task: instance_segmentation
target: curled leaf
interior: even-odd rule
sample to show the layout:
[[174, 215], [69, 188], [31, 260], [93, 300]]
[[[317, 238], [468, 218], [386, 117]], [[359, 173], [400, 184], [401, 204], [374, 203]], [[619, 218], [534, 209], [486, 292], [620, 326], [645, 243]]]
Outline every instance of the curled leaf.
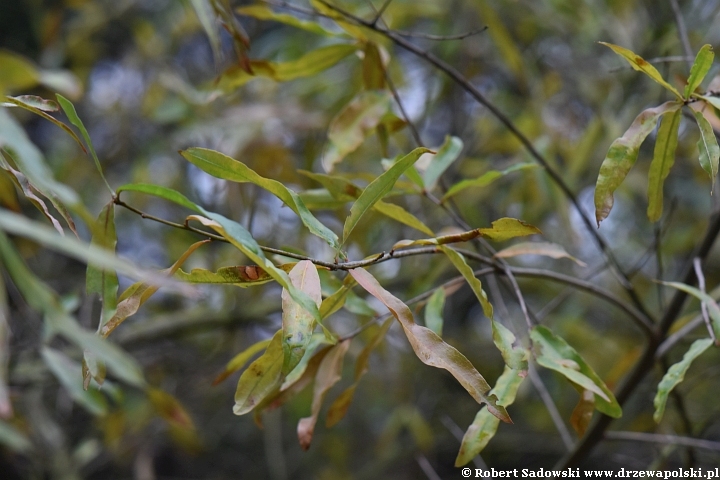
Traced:
[[680, 99], [683, 98], [677, 89], [665, 81], [654, 66], [635, 53], [623, 47], [605, 42], [597, 42], [612, 49], [617, 54], [624, 58], [635, 70], [643, 72], [659, 84], [670, 91]]

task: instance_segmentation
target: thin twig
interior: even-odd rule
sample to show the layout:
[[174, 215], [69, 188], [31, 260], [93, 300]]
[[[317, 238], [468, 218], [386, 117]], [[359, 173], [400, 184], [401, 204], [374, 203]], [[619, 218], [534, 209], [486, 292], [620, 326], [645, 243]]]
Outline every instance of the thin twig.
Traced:
[[[372, 21], [370, 22], [374, 25], [377, 24], [380, 19], [387, 8], [393, 0], [385, 0], [385, 1], [382, 6], [378, 9], [376, 9], [376, 14]], [[373, 8], [375, 8], [371, 1], [370, 3]]]
[[702, 439], [672, 435], [667, 435], [650, 433], [619, 431], [611, 431], [605, 433], [604, 437], [606, 440], [643, 442], [685, 446], [715, 451], [720, 451], [720, 442], [711, 441]]
[[684, 20], [679, 6], [676, 0], [670, 0], [670, 2], [673, 12], [678, 31], [678, 35], [682, 44], [688, 66], [688, 67], [692, 67], [693, 59], [692, 50]]
[[[698, 288], [701, 292], [706, 293], [705, 280], [702, 270], [701, 259], [696, 257], [693, 261], [693, 265], [695, 273], [698, 283]], [[711, 322], [709, 315], [707, 303], [703, 301], [701, 303], [701, 315], [705, 322], [708, 332], [714, 343], [717, 343], [717, 341]]]
[[698, 315], [674, 333], [665, 339], [658, 348], [655, 354], [655, 358], [659, 359], [665, 356], [676, 344], [684, 339], [687, 335], [704, 322], [702, 315]]
[[528, 365], [528, 375], [550, 415], [553, 422], [560, 435], [560, 436], [568, 451], [572, 449], [575, 443], [565, 423], [550, 394], [541, 379], [534, 365], [531, 361]]

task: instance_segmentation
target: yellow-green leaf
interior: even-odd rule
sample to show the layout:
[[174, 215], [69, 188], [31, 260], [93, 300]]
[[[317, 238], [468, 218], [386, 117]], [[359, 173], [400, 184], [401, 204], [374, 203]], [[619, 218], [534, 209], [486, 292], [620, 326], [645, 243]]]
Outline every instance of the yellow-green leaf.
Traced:
[[651, 222], [655, 222], [660, 219], [663, 209], [663, 189], [664, 183], [675, 161], [675, 155], [678, 139], [678, 133], [681, 115], [681, 110], [676, 110], [663, 117], [657, 135], [653, 158], [650, 168], [648, 178], [648, 205], [647, 214], [648, 218]]
[[693, 65], [684, 91], [684, 95], [686, 99], [689, 99], [690, 97], [702, 82], [712, 65], [714, 57], [714, 53], [711, 45], [705, 44], [698, 52]]
[[676, 111], [683, 105], [679, 102], [671, 101], [657, 107], [644, 110], [636, 118], [623, 136], [615, 140], [610, 147], [600, 169], [596, 185], [594, 200], [596, 211], [596, 220], [598, 225], [609, 215], [614, 202], [613, 193], [622, 183], [637, 159], [640, 146], [647, 136], [655, 127], [660, 117], [666, 113]]
[[213, 380], [213, 385], [216, 385], [220, 383], [235, 372], [243, 368], [247, 362], [259, 352], [267, 348], [271, 341], [271, 339], [266, 339], [255, 343], [243, 351], [234, 356], [226, 365], [224, 370]]
[[344, 244], [350, 234], [364, 214], [370, 209], [390, 191], [399, 177], [403, 174], [403, 172], [415, 163], [423, 153], [429, 152], [429, 150], [421, 147], [415, 149], [395, 163], [392, 167], [377, 178], [366, 187], [351, 208], [350, 213], [344, 224], [343, 233], [343, 242]]
[[438, 336], [428, 328], [417, 325], [408, 306], [384, 289], [371, 274], [362, 269], [354, 269], [349, 272], [362, 287], [386, 306], [401, 325], [417, 357], [425, 364], [446, 370], [452, 374], [456, 379], [478, 403], [484, 403], [493, 415], [506, 422], [511, 423], [510, 418], [505, 409], [497, 403], [497, 398], [493, 395], [488, 395], [490, 387], [482, 376], [465, 356], [453, 347], [446, 343]]
[[359, 94], [344, 107], [331, 122], [328, 133], [329, 144], [323, 155], [322, 164], [326, 172], [331, 172], [336, 164], [340, 162], [344, 157], [358, 148], [369, 134], [375, 129], [390, 108], [391, 98], [387, 92], [364, 91]]
[[425, 309], [425, 326], [442, 338], [443, 322], [443, 312], [446, 296], [445, 288], [441, 287], [435, 290], [428, 300]]
[[583, 389], [591, 390], [595, 395], [595, 405], [599, 411], [614, 418], [619, 418], [622, 414], [622, 409], [612, 393], [600, 378], [576, 351], [565, 340], [553, 334], [551, 330], [543, 326], [536, 326], [531, 330], [530, 335], [535, 350], [535, 354], [538, 364], [546, 368], [554, 370], [566, 377], [569, 381]]
[[659, 423], [663, 416], [667, 400], [670, 393], [678, 384], [682, 382], [687, 371], [695, 359], [709, 348], [713, 342], [711, 338], [703, 338], [695, 341], [684, 355], [681, 361], [671, 366], [663, 377], [658, 386], [658, 391], [654, 399], [654, 403], [655, 411], [653, 417], [656, 423]]
[[250, 182], [268, 191], [279, 198], [298, 215], [309, 231], [326, 241], [334, 249], [339, 250], [338, 239], [337, 235], [317, 220], [307, 208], [300, 197], [281, 183], [275, 180], [264, 178], [241, 162], [219, 152], [202, 148], [190, 148], [179, 153], [190, 162], [209, 174], [219, 178], [240, 183]]
[[707, 308], [710, 317], [713, 330], [717, 338], [720, 338], [720, 308], [714, 298], [701, 290], [692, 286], [678, 282], [660, 282], [663, 284], [674, 288], [680, 290], [693, 296], [705, 304]]
[[715, 136], [713, 128], [703, 115], [702, 112], [693, 111], [697, 123], [700, 130], [700, 139], [697, 144], [699, 155], [699, 161], [702, 167], [708, 174], [711, 180], [711, 191], [714, 186], [715, 178], [718, 172], [718, 167], [720, 159], [720, 147]]
[[486, 294], [482, 288], [482, 285], [480, 281], [474, 274], [472, 269], [467, 263], [464, 257], [454, 249], [446, 246], [440, 246], [441, 251], [443, 252], [468, 283], [481, 305], [486, 318], [493, 319], [493, 308]]
[[425, 170], [422, 176], [425, 187], [428, 191], [432, 191], [435, 187], [439, 179], [451, 164], [459, 157], [464, 145], [460, 138], [452, 136], [446, 136], [445, 140], [442, 146], [437, 150], [437, 154], [433, 157]]
[[267, 350], [246, 369], [239, 379], [235, 395], [235, 404], [232, 411], [237, 415], [242, 415], [250, 411], [280, 384], [282, 377], [283, 356], [282, 337], [282, 330], [279, 330], [272, 338]]
[[[234, 266], [222, 267], [214, 272], [204, 269], [196, 268], [187, 273], [180, 269], [175, 273], [175, 278], [190, 283], [213, 284], [231, 284], [243, 288], [264, 284], [274, 280], [272, 276], [256, 265], [238, 265]], [[279, 266], [280, 269], [289, 272], [297, 263], [288, 263]]]
[[338, 35], [324, 28], [319, 24], [312, 21], [302, 20], [292, 15], [275, 12], [265, 5], [255, 4], [236, 8], [234, 11], [240, 15], [252, 17], [261, 20], [268, 20], [281, 23], [314, 33], [327, 36], [335, 36]]
[[518, 163], [502, 171], [491, 170], [476, 178], [463, 180], [451, 186], [443, 197], [443, 202], [455, 195], [468, 188], [481, 188], [489, 185], [498, 179], [510, 173], [521, 170], [538, 168], [539, 166], [535, 163]]
[[598, 42], [612, 49], [617, 54], [626, 59], [633, 69], [643, 72], [659, 84], [670, 91], [680, 99], [683, 98], [677, 89], [665, 81], [655, 67], [633, 52], [623, 47], [605, 42]]
[[515, 335], [508, 329], [496, 320], [492, 320], [491, 324], [493, 341], [500, 352], [507, 366], [515, 371], [522, 377], [526, 376], [528, 368], [528, 351], [520, 345], [515, 345], [516, 341]]

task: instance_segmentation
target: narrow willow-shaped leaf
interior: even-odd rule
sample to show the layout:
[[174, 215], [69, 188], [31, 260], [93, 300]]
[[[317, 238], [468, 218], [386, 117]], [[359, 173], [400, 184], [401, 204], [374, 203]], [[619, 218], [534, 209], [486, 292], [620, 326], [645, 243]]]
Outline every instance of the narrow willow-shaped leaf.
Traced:
[[711, 45], [705, 44], [698, 52], [691, 70], [684, 92], [684, 96], [687, 100], [700, 85], [711, 67], [714, 59], [714, 53]]
[[582, 389], [578, 402], [572, 412], [569, 420], [572, 427], [580, 438], [584, 435], [591, 421], [595, 408], [595, 395], [591, 390]]
[[159, 197], [173, 202], [179, 205], [199, 213], [203, 212], [197, 205], [182, 194], [172, 189], [158, 185], [139, 183], [134, 184], [127, 184], [122, 186], [117, 189], [117, 193], [119, 194], [124, 191], [131, 191], [143, 193]]
[[271, 341], [271, 338], [257, 342], [235, 356], [227, 363], [223, 372], [216, 377], [213, 382], [213, 386], [219, 384], [235, 372], [243, 368], [247, 362], [259, 352], [267, 348]]
[[281, 23], [324, 36], [336, 36], [338, 35], [324, 28], [319, 24], [312, 21], [302, 20], [292, 15], [275, 12], [265, 5], [250, 5], [237, 8], [234, 11], [240, 15], [249, 16], [261, 20], [268, 20]]
[[83, 387], [80, 364], [73, 361], [64, 354], [48, 347], [43, 347], [41, 353], [46, 365], [73, 399], [90, 413], [96, 416], [107, 414], [108, 407], [104, 397], [97, 391], [87, 391]]
[[468, 188], [481, 188], [492, 184], [494, 181], [511, 173], [522, 170], [540, 168], [536, 163], [519, 163], [501, 171], [491, 170], [476, 178], [463, 180], [450, 187], [443, 197], [443, 202], [455, 195]]
[[705, 304], [707, 308], [711, 321], [713, 330], [715, 334], [716, 338], [720, 338], [720, 308], [715, 300], [711, 296], [692, 286], [677, 282], [660, 282], [666, 285], [685, 292], [693, 296]]
[[606, 156], [601, 166], [596, 185], [594, 201], [596, 210], [596, 220], [598, 225], [609, 215], [614, 202], [613, 193], [622, 183], [637, 159], [640, 146], [647, 136], [655, 127], [660, 117], [666, 113], [676, 111], [683, 105], [679, 102], [674, 101], [665, 103], [657, 107], [644, 110], [636, 118], [623, 136], [615, 140], [610, 147]]
[[700, 131], [700, 139], [697, 144], [699, 155], [699, 161], [701, 166], [708, 174], [712, 183], [711, 190], [714, 188], [715, 177], [717, 176], [720, 159], [720, 149], [712, 127], [708, 121], [704, 117], [702, 112], [694, 111], [693, 112]]
[[315, 427], [323, 400], [328, 390], [341, 379], [343, 361], [351, 340], [348, 339], [336, 345], [326, 354], [321, 363], [316, 374], [311, 411], [311, 416], [300, 419], [297, 429], [299, 441], [302, 449], [308, 451], [313, 437]]
[[383, 59], [383, 54], [380, 46], [373, 42], [367, 42], [363, 50], [362, 74], [363, 78], [363, 85], [366, 90], [383, 90], [386, 86], [385, 75], [386, 63]]
[[446, 297], [446, 293], [444, 288], [440, 287], [435, 290], [428, 300], [425, 309], [425, 326], [442, 338], [443, 322], [444, 324], [443, 313]]
[[626, 59], [633, 69], [643, 72], [663, 87], [670, 91], [680, 99], [683, 98], [677, 89], [665, 81], [655, 67], [633, 52], [620, 46], [604, 42], [598, 42], [612, 49], [617, 54]]
[[[175, 273], [175, 278], [189, 283], [212, 284], [231, 284], [243, 288], [264, 284], [274, 280], [272, 276], [256, 265], [238, 265], [234, 266], [222, 267], [214, 272], [204, 269], [196, 268], [187, 273], [180, 269]], [[277, 267], [286, 272], [290, 272], [297, 263], [287, 263]]]
[[[335, 198], [344, 202], [351, 201], [358, 198], [362, 194], [363, 190], [355, 185], [351, 181], [341, 177], [315, 173], [301, 170], [300, 173], [315, 180], [324, 186], [330, 193]], [[389, 203], [379, 200], [372, 206], [372, 210], [422, 232], [428, 235], [434, 235], [431, 229], [415, 216], [400, 206], [395, 204]]]
[[507, 366], [517, 372], [519, 376], [524, 377], [527, 375], [528, 365], [528, 351], [520, 345], [515, 346], [516, 338], [512, 332], [496, 320], [492, 320], [491, 324], [493, 341], [500, 352]]
[[395, 163], [392, 167], [377, 178], [366, 187], [351, 208], [350, 213], [344, 224], [343, 233], [343, 242], [344, 244], [350, 234], [364, 214], [390, 191], [399, 177], [411, 166], [416, 162], [423, 153], [431, 151], [423, 147], [415, 149]]
[[491, 228], [480, 228], [465, 232], [437, 237], [436, 238], [413, 240], [403, 240], [396, 243], [393, 247], [393, 250], [418, 245], [443, 245], [469, 241], [479, 236], [483, 236], [495, 241], [504, 241], [515, 237], [533, 235], [542, 233], [538, 228], [523, 221], [511, 218], [502, 218], [493, 222]]
[[299, 216], [304, 225], [308, 228], [310, 232], [326, 241], [333, 248], [339, 251], [338, 236], [317, 220], [307, 208], [297, 194], [278, 181], [262, 177], [241, 162], [219, 152], [201, 148], [191, 148], [180, 152], [182, 156], [190, 162], [209, 174], [219, 178], [240, 183], [250, 182], [268, 191], [279, 198]]
[[106, 179], [98, 157], [96, 153], [90, 137], [83, 123], [79, 117], [73, 104], [67, 99], [60, 94], [56, 94], [58, 102], [71, 123], [79, 129], [95, 162], [98, 171], [100, 175], [110, 192], [114, 194], [112, 189]]
[[431, 191], [435, 188], [439, 179], [451, 164], [459, 157], [464, 145], [460, 138], [452, 136], [446, 136], [444, 143], [437, 151], [437, 153], [432, 159], [423, 173], [423, 180], [426, 190]]
[[208, 38], [213, 54], [216, 66], [220, 64], [222, 56], [222, 46], [219, 32], [216, 26], [216, 18], [209, 0], [190, 0], [198, 18]]
[[333, 343], [323, 333], [314, 333], [311, 337], [305, 350], [303, 357], [294, 369], [289, 374], [285, 376], [279, 390], [283, 391], [288, 389], [304, 375], [316, 354], [324, 348], [319, 348], [325, 345], [334, 345], [338, 342]]
[[230, 35], [237, 58], [237, 64], [248, 73], [253, 73], [248, 55], [250, 44], [249, 37], [240, 23], [234, 15], [231, 9], [229, 0], [210, 0], [210, 4], [222, 27]]
[[[117, 300], [118, 280], [117, 273], [113, 270], [107, 270], [101, 269], [90, 263], [87, 268], [86, 279], [86, 291], [88, 295], [95, 294], [100, 295], [102, 303], [102, 312], [98, 328], [102, 327], [114, 314], [117, 308]], [[98, 218], [91, 244], [115, 253], [117, 241], [114, 212], [114, 202], [110, 201], [102, 210]]]
[[349, 272], [361, 286], [385, 305], [401, 325], [417, 357], [425, 364], [446, 370], [452, 374], [456, 379], [478, 403], [485, 403], [492, 414], [506, 422], [511, 423], [510, 417], [502, 406], [497, 403], [497, 397], [488, 394], [490, 387], [482, 376], [462, 353], [446, 343], [428, 328], [417, 325], [408, 306], [384, 289], [371, 274], [362, 269], [354, 269]]
[[696, 96], [712, 106], [717, 109], [720, 109], [720, 97], [713, 96], [709, 95], [698, 95]]
[[328, 135], [329, 145], [323, 155], [322, 164], [325, 171], [329, 173], [333, 171], [335, 165], [341, 161], [344, 157], [358, 148], [369, 134], [377, 127], [383, 117], [389, 110], [391, 103], [391, 96], [385, 92], [365, 91], [356, 96], [348, 105], [344, 107], [332, 121], [329, 127]]
[[538, 255], [545, 256], [556, 259], [565, 258], [572, 260], [580, 266], [585, 267], [585, 263], [572, 256], [566, 251], [564, 247], [558, 244], [546, 242], [522, 242], [500, 250], [494, 256], [498, 258], [508, 258], [523, 255]]
[[[482, 409], [477, 413], [473, 422], [464, 435], [461, 443], [461, 447], [455, 461], [455, 466], [459, 467], [467, 464], [484, 449], [495, 434], [499, 425], [499, 420], [486, 409]], [[506, 407], [510, 405], [514, 402], [518, 389], [524, 378], [524, 376], [519, 375], [517, 371], [512, 369], [506, 365], [502, 374], [498, 379], [496, 385], [490, 393], [497, 396], [498, 403]]]
[[326, 426], [330, 428], [340, 421], [346, 414], [353, 400], [354, 394], [361, 379], [368, 370], [368, 364], [371, 353], [382, 341], [393, 323], [393, 318], [389, 318], [383, 324], [369, 342], [365, 346], [356, 361], [354, 375], [354, 380], [353, 384], [341, 393], [330, 406], [327, 413], [326, 422]]
[[543, 326], [536, 326], [529, 333], [534, 346], [536, 359], [541, 366], [557, 371], [579, 387], [592, 391], [595, 395], [595, 405], [599, 411], [614, 418], [619, 418], [622, 414], [622, 409], [612, 393], [600, 378], [576, 351], [560, 337], [556, 336], [547, 328]]
[[493, 308], [486, 294], [482, 288], [482, 285], [480, 281], [474, 274], [472, 269], [467, 263], [464, 257], [452, 248], [444, 246], [440, 246], [441, 251], [446, 255], [451, 262], [460, 273], [469, 285], [482, 306], [485, 316], [490, 319], [493, 319]]
[[682, 382], [687, 371], [694, 360], [711, 346], [713, 342], [710, 338], [696, 340], [684, 355], [681, 361], [671, 366], [658, 385], [658, 391], [654, 399], [654, 403], [655, 411], [653, 417], [656, 423], [660, 422], [663, 416], [667, 400], [670, 393], [678, 384]]
[[338, 44], [321, 47], [312, 51], [295, 60], [279, 63], [262, 60], [253, 60], [248, 62], [248, 67], [252, 69], [252, 74], [240, 66], [232, 66], [222, 74], [217, 83], [217, 87], [221, 90], [227, 92], [233, 91], [244, 85], [251, 80], [261, 77], [271, 79], [278, 82], [284, 82], [319, 74], [357, 51], [357, 46], [349, 44]]
[[55, 102], [38, 97], [29, 95], [13, 97], [6, 96], [4, 100], [9, 103], [5, 105], [14, 105], [32, 112], [56, 125], [62, 129], [73, 138], [83, 151], [87, 154], [87, 150], [80, 139], [70, 127], [45, 112], [50, 111], [57, 111], [59, 108]]
[[664, 116], [662, 121], [658, 130], [654, 152], [653, 160], [650, 167], [648, 179], [648, 205], [647, 214], [648, 218], [651, 222], [655, 222], [660, 219], [663, 209], [663, 189], [664, 183], [675, 161], [675, 152], [677, 147], [679, 126], [681, 117], [681, 111], [677, 110]]
[[279, 330], [272, 338], [265, 353], [251, 364], [243, 373], [239, 379], [235, 395], [235, 404], [233, 409], [234, 415], [242, 415], [250, 411], [280, 384], [282, 377], [283, 354], [282, 339], [282, 330]]
[[[294, 301], [287, 291], [283, 289], [282, 296], [282, 319], [284, 363], [282, 372], [285, 376], [297, 365], [303, 356], [315, 326], [314, 317], [300, 305]], [[319, 309], [322, 300], [320, 280], [315, 266], [308, 259], [300, 262], [290, 271], [289, 276], [291, 282], [296, 288], [309, 296], [315, 303]]]

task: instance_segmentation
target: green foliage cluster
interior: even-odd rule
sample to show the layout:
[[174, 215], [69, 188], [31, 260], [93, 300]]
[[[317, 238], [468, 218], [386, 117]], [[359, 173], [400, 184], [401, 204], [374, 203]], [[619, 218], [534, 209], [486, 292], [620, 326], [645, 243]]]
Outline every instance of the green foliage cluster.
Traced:
[[[42, 46], [0, 49], [0, 469], [17, 478], [125, 478], [132, 469], [137, 478], [168, 478], [186, 469], [205, 478], [409, 478], [458, 475], [462, 465], [504, 468], [594, 466], [652, 469], [714, 465], [717, 460], [716, 364], [720, 317], [713, 245], [720, 231], [715, 197], [699, 190], [694, 168], [668, 175], [675, 163], [697, 158], [714, 187], [720, 161], [720, 83], [706, 22], [686, 31], [697, 12], [682, 14], [674, 0], [652, 26], [642, 2], [520, 2], [527, 10], [490, 1], [452, 2], [456, 12], [430, 0], [267, 2], [236, 4], [228, 0], [128, 2], [67, 1], [57, 8], [25, 11], [40, 26]], [[647, 59], [613, 43], [600, 42], [675, 97], [660, 105], [645, 79], [606, 71], [615, 64], [596, 42], [605, 38], [641, 47]], [[652, 133], [656, 144], [648, 171], [631, 170]], [[659, 57], [683, 44], [690, 73], [675, 68], [675, 57]], [[634, 196], [647, 182], [647, 211], [643, 215]], [[629, 438], [636, 461], [616, 458]], [[595, 224], [586, 208], [594, 182]], [[705, 45], [688, 58], [690, 41]], [[697, 3], [719, 15], [710, 1]]]

